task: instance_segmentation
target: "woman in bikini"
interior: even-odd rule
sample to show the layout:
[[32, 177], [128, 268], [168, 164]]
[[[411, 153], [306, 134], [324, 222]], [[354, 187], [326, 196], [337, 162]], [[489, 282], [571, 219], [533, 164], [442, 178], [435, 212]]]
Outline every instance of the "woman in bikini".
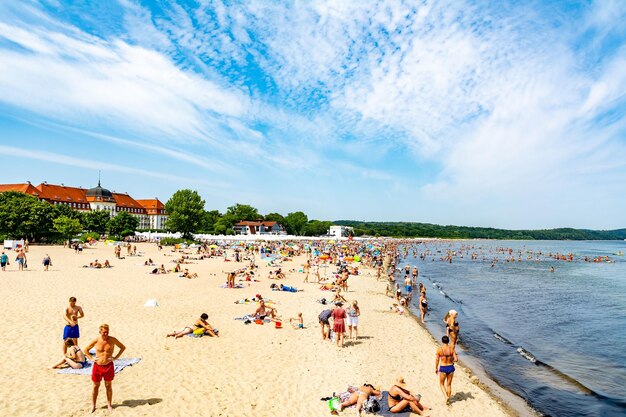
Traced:
[[203, 313], [193, 326], [187, 326], [179, 331], [175, 331], [168, 334], [167, 333], [167, 337], [174, 337], [177, 339], [191, 333], [195, 333], [196, 330], [203, 329], [204, 331], [198, 334], [204, 334], [212, 336], [218, 336], [218, 331], [215, 329], [207, 322], [208, 316], [206, 313]]
[[378, 396], [382, 393], [373, 386], [374, 385], [369, 384], [365, 384], [356, 390], [358, 391], [353, 392], [349, 398], [345, 401], [341, 403], [339, 411], [343, 411], [343, 409], [351, 406], [356, 404], [357, 412], [358, 415], [361, 415], [363, 405], [367, 399], [371, 396]]
[[437, 349], [436, 356], [435, 372], [439, 374], [440, 389], [446, 398], [446, 403], [449, 404], [451, 393], [451, 385], [455, 370], [454, 363], [458, 361], [457, 355], [453, 346], [450, 346], [450, 340], [448, 336], [442, 336], [442, 346]]
[[74, 369], [80, 369], [84, 367], [87, 363], [86, 358], [80, 347], [76, 346], [72, 338], [68, 338], [64, 341], [66, 348], [66, 353], [64, 358], [59, 362], [51, 366], [50, 369], [55, 369], [68, 366]]
[[459, 323], [457, 322], [458, 312], [455, 310], [450, 310], [443, 319], [446, 324], [446, 329], [447, 335], [450, 339], [452, 347], [455, 347], [457, 342], [459, 331]]
[[427, 300], [425, 291], [421, 292], [420, 293], [420, 301], [419, 305], [421, 316], [421, 323], [424, 323], [425, 316], [427, 312], [428, 308], [428, 302]]
[[395, 384], [388, 390], [388, 408], [391, 413], [412, 412], [422, 415], [427, 408], [420, 403], [421, 395], [412, 395], [410, 391], [407, 387], [403, 377], [398, 377]]

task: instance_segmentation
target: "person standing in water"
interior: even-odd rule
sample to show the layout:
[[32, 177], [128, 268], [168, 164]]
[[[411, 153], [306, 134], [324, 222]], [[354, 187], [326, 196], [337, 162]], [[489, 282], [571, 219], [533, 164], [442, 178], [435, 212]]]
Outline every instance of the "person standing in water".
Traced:
[[446, 329], [447, 335], [450, 339], [452, 346], [455, 347], [458, 339], [459, 329], [459, 324], [457, 320], [458, 314], [456, 310], [453, 309], [448, 312], [444, 318], [446, 325]]

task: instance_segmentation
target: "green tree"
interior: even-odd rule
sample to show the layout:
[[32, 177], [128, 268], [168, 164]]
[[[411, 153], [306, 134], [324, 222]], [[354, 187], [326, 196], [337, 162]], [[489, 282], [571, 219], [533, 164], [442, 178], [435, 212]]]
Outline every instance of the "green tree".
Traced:
[[69, 241], [75, 236], [82, 231], [82, 226], [79, 220], [77, 219], [65, 216], [60, 216], [53, 220], [54, 229], [62, 236]]
[[83, 222], [85, 229], [91, 231], [96, 232], [100, 234], [104, 234], [108, 229], [108, 225], [111, 217], [108, 211], [104, 210], [95, 210], [84, 213], [83, 218]]
[[165, 205], [166, 210], [168, 213], [168, 219], [166, 222], [166, 228], [175, 232], [181, 232], [185, 238], [191, 238], [193, 233], [199, 231], [203, 226], [205, 219], [205, 212], [204, 208], [205, 202], [196, 191], [186, 189], [176, 191]]
[[269, 221], [274, 221], [279, 224], [284, 225], [285, 223], [284, 216], [278, 213], [270, 213], [264, 216], [264, 220]]
[[285, 227], [288, 233], [294, 235], [301, 235], [305, 232], [305, 228], [308, 222], [308, 218], [306, 214], [300, 211], [296, 212], [290, 213], [284, 218], [285, 223]]
[[115, 217], [112, 217], [108, 223], [108, 231], [110, 235], [124, 237], [131, 235], [133, 235], [139, 224], [139, 220], [134, 216], [124, 211], [120, 211]]
[[204, 216], [204, 220], [202, 230], [209, 233], [215, 233], [214, 227], [216, 223], [223, 215], [217, 210], [212, 210], [210, 211], [205, 211]]
[[55, 218], [63, 216], [73, 219], [79, 220], [79, 222], [83, 223], [83, 213], [77, 210], [72, 209], [69, 205], [61, 204], [54, 206]]
[[246, 220], [253, 221], [263, 217], [259, 215], [259, 214], [257, 209], [249, 205], [241, 204], [238, 203], [235, 205], [227, 208], [226, 215], [228, 215], [235, 219], [235, 221], [244, 221]]
[[0, 235], [10, 238], [27, 238], [31, 241], [36, 241], [42, 238], [53, 236], [56, 232], [52, 222], [55, 217], [55, 211], [53, 206], [35, 197], [18, 192], [9, 191], [0, 194]]
[[304, 234], [307, 236], [318, 236], [327, 234], [330, 227], [333, 223], [329, 221], [310, 220], [305, 226], [304, 229]]

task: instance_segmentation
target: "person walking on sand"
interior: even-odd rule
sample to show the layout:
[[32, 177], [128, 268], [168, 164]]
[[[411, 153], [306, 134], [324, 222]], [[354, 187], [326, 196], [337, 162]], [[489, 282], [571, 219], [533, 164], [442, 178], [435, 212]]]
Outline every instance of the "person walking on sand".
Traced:
[[345, 320], [347, 316], [346, 311], [342, 308], [343, 304], [342, 302], [337, 302], [336, 307], [332, 312], [331, 316], [333, 319], [333, 332], [335, 333], [337, 346], [343, 348], [344, 344], [345, 324]]
[[17, 253], [16, 260], [17, 264], [18, 262], [18, 269], [21, 271], [23, 271], [25, 266], [27, 262], [27, 259], [25, 254], [23, 250], [21, 250]]
[[307, 259], [306, 263], [303, 266], [303, 272], [307, 273], [306, 274], [306, 275], [303, 282], [306, 283], [308, 283], [309, 274], [311, 266], [311, 264], [310, 260]]
[[[126, 347], [116, 338], [109, 335], [109, 324], [103, 324], [99, 326], [100, 336], [95, 339], [85, 348], [84, 352], [88, 359], [94, 362], [92, 370], [93, 391], [92, 392], [92, 404], [91, 413], [95, 412], [98, 393], [102, 378], [105, 382], [107, 400], [107, 405], [109, 412], [113, 412], [112, 403], [112, 382], [115, 376], [114, 365], [114, 361], [120, 358]], [[90, 352], [90, 349], [95, 347], [96, 354], [94, 359]], [[116, 346], [119, 348], [117, 355], [113, 356], [113, 352]]]
[[6, 271], [6, 266], [9, 265], [9, 259], [5, 252], [2, 252], [1, 256], [0, 254], [0, 266], [2, 270], [2, 271]]
[[51, 259], [49, 255], [47, 253], [43, 259], [42, 263], [44, 266], [44, 271], [48, 271], [49, 266], [51, 266]]
[[75, 297], [69, 297], [69, 306], [65, 309], [64, 314], [64, 320], [66, 323], [63, 333], [63, 353], [66, 353], [67, 346], [65, 340], [69, 338], [73, 341], [74, 345], [78, 346], [78, 339], [80, 335], [78, 323], [78, 319], [84, 318], [84, 313], [81, 306], [76, 305], [76, 301], [77, 301]]
[[441, 340], [443, 345], [437, 349], [436, 354], [435, 373], [439, 373], [439, 378], [440, 388], [446, 399], [446, 404], [449, 404], [451, 395], [451, 385], [455, 370], [454, 363], [458, 361], [458, 358], [454, 347], [449, 344], [450, 340], [448, 336], [443, 336]]

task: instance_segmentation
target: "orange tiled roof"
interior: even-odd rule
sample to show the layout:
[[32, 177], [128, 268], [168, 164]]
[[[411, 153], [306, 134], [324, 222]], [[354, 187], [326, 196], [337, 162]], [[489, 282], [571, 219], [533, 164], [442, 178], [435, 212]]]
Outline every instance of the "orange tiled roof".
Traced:
[[115, 200], [118, 207], [135, 208], [143, 208], [139, 203], [127, 194], [112, 192], [112, 194]]
[[36, 187], [40, 193], [39, 197], [51, 201], [81, 203], [87, 203], [86, 193], [86, 189], [61, 185], [42, 183]]
[[147, 209], [165, 209], [165, 207], [163, 203], [157, 198], [153, 199], [142, 199], [136, 200], [141, 206]]
[[263, 223], [259, 221], [241, 221], [236, 223], [235, 222], [234, 226], [259, 226]]
[[13, 191], [20, 192], [31, 195], [38, 196], [40, 193], [40, 191], [30, 183], [24, 183], [22, 184], [0, 184], [0, 193], [9, 191]]

